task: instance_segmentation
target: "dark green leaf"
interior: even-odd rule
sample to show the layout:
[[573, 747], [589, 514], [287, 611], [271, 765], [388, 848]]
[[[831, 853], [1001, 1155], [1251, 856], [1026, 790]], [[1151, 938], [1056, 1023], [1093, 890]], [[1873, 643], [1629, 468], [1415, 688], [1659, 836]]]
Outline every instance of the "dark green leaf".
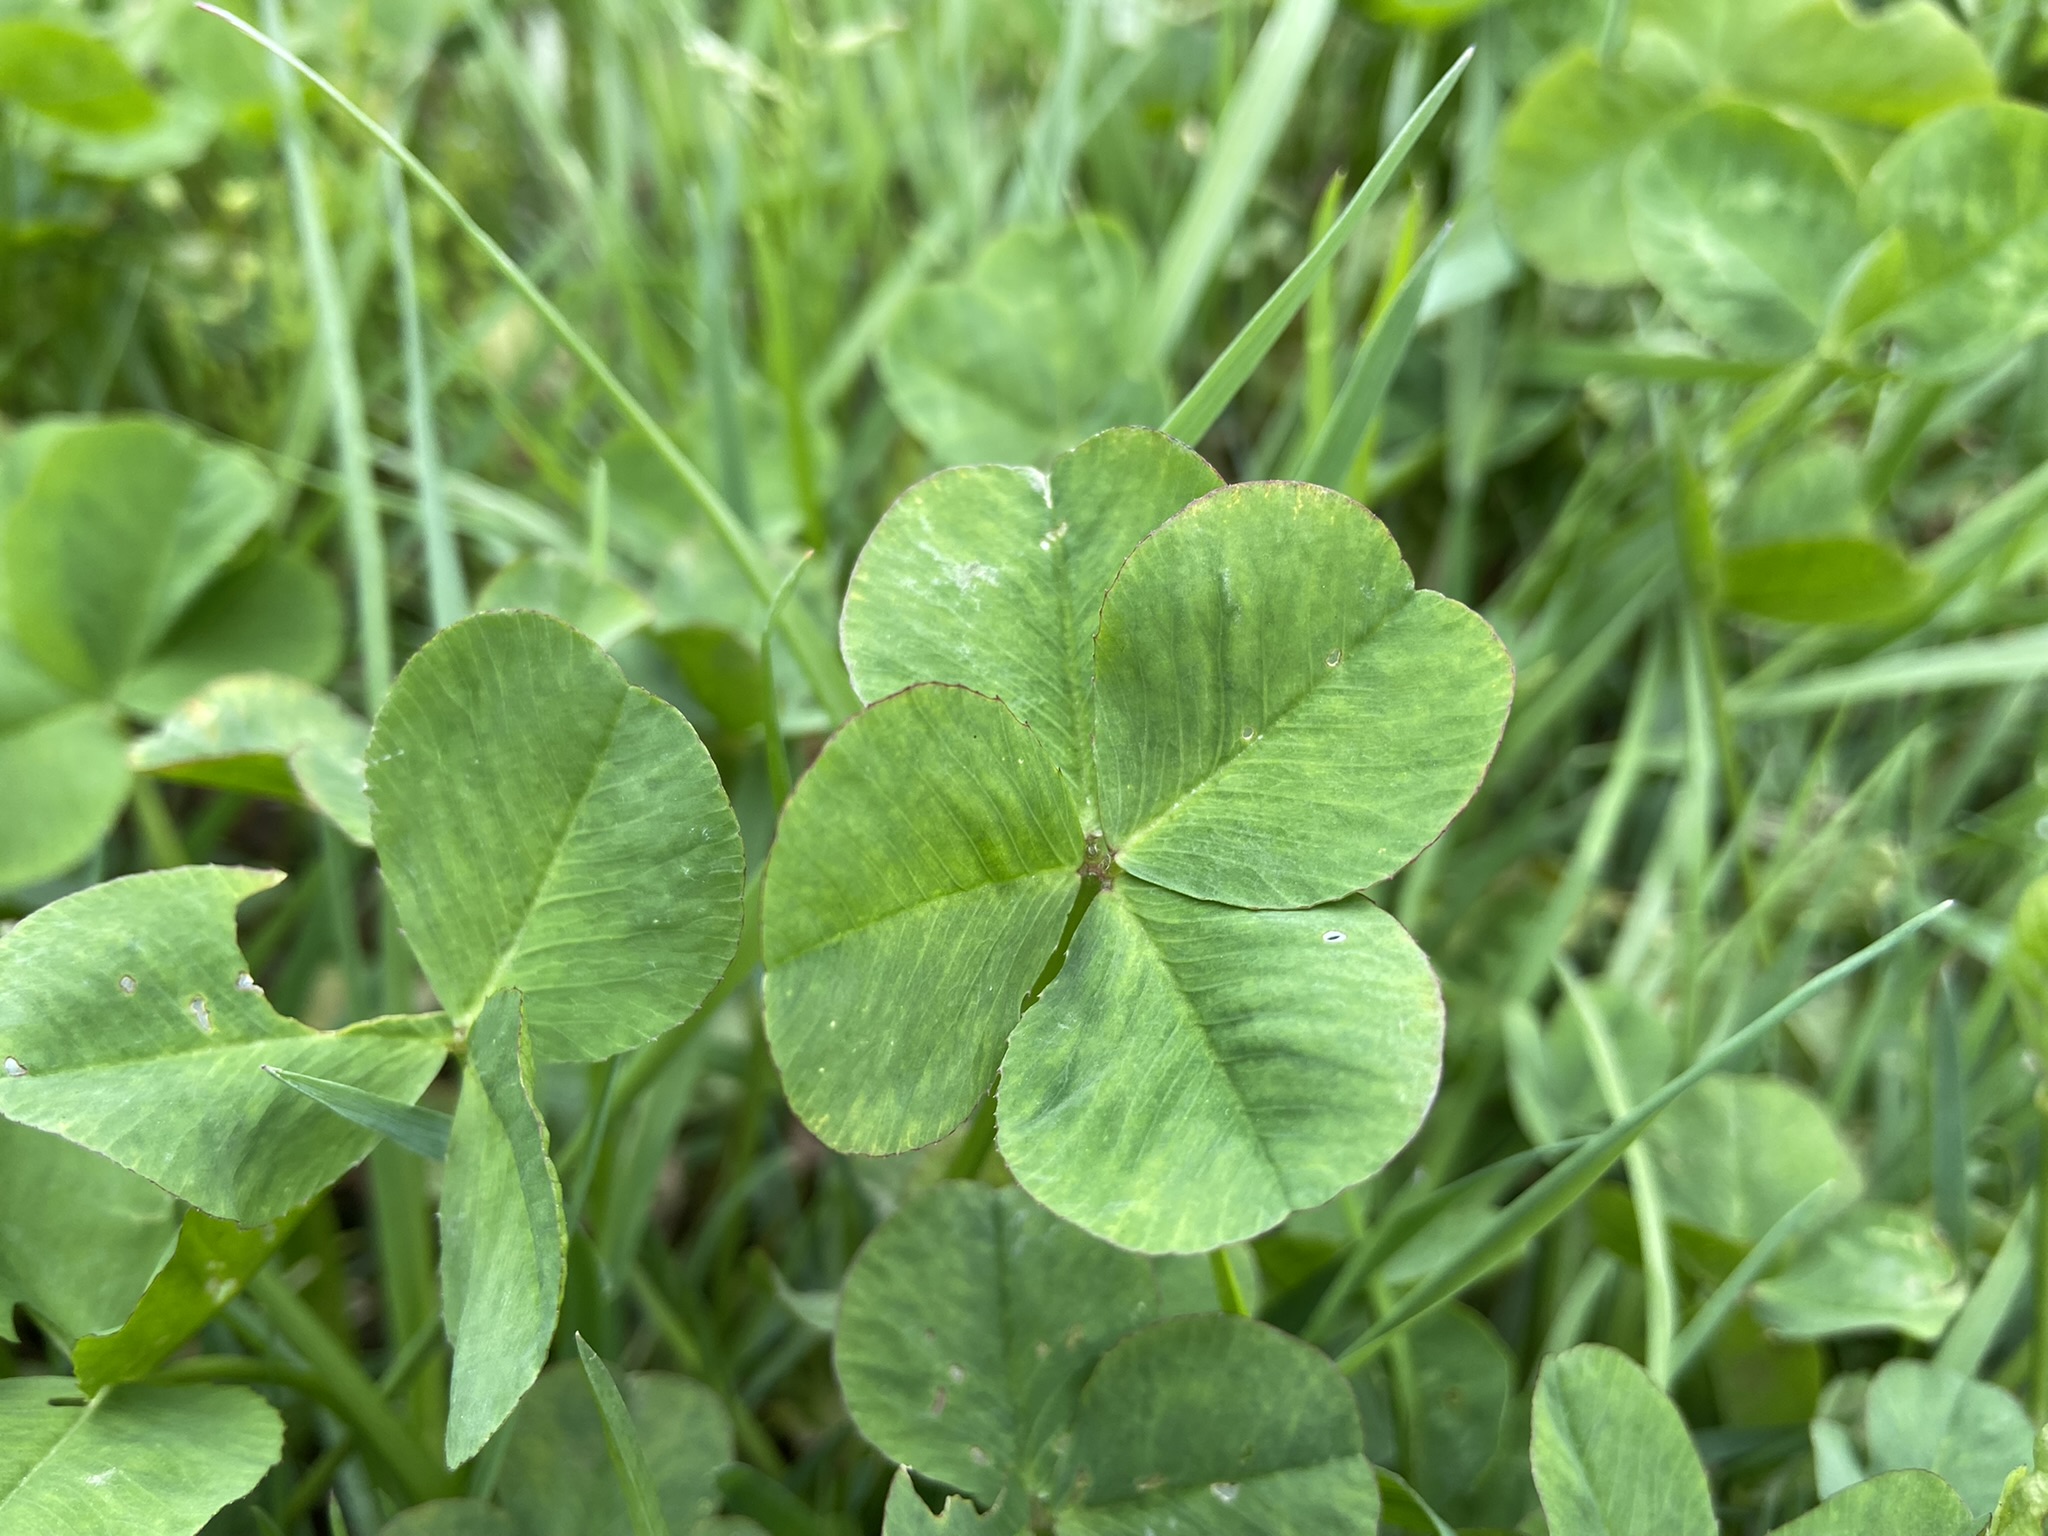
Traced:
[[881, 1227], [861, 1250], [846, 1279], [833, 1354], [848, 1409], [864, 1435], [888, 1456], [993, 1505], [1007, 1485], [1044, 1492], [1052, 1471], [1046, 1447], [1067, 1427], [1081, 1383], [1106, 1347], [1158, 1314], [1158, 1289], [1150, 1265], [1055, 1219], [1015, 1190], [950, 1182], [922, 1195]]
[[1061, 1536], [1137, 1536], [1147, 1529], [1185, 1532], [1189, 1536], [1228, 1536], [1251, 1531], [1309, 1532], [1368, 1531], [1375, 1527], [1379, 1505], [1377, 1479], [1363, 1452], [1363, 1434], [1349, 1386], [1320, 1352], [1259, 1322], [1220, 1314], [1172, 1319], [1136, 1333], [1105, 1355], [1081, 1394], [1071, 1453], [1073, 1504], [1056, 1517]]

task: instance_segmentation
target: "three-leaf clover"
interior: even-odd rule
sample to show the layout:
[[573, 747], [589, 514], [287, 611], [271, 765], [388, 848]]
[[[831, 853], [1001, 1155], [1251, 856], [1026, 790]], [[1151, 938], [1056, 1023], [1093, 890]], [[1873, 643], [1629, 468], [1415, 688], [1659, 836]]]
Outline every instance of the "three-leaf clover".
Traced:
[[191, 431], [148, 419], [54, 419], [24, 429], [0, 448], [0, 780], [9, 786], [9, 814], [0, 820], [0, 888], [23, 885], [58, 875], [88, 855], [121, 813], [131, 786], [122, 721], [157, 719], [214, 677], [259, 666], [317, 681], [331, 673], [340, 660], [340, 607], [329, 576], [302, 557], [263, 546], [275, 494], [270, 476], [246, 453], [206, 443]]
[[1419, 1126], [1439, 1075], [1444, 1013], [1431, 967], [1398, 923], [1354, 893], [1396, 872], [1434, 839], [1477, 787], [1506, 717], [1512, 672], [1501, 642], [1474, 612], [1415, 586], [1389, 534], [1363, 506], [1314, 485], [1222, 485], [1195, 453], [1157, 432], [1116, 428], [1061, 456], [1048, 476], [994, 465], [946, 471], [908, 490], [878, 525], [849, 584], [842, 635], [855, 687], [873, 704], [834, 737], [790, 800], [765, 882], [768, 1035], [794, 1109], [827, 1144], [851, 1152], [890, 1153], [933, 1142], [967, 1118], [1001, 1069], [999, 1144], [1022, 1186], [1057, 1213], [1115, 1242], [1147, 1251], [1198, 1251], [1251, 1235], [1375, 1172]]

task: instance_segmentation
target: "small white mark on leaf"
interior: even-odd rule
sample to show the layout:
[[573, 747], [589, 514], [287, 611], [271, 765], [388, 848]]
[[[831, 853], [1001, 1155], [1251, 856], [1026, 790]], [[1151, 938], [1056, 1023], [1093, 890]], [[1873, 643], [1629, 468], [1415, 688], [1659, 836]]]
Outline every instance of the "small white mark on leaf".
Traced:
[[969, 1450], [969, 1458], [978, 1466], [987, 1466], [991, 1464], [991, 1459], [987, 1452], [980, 1446], [971, 1446]]
[[1333, 649], [1326, 655], [1325, 662], [1326, 667], [1334, 668], [1340, 664], [1344, 656], [1340, 649]]
[[1256, 739], [1257, 733], [1254, 727], [1250, 726], [1245, 726], [1241, 732], [1241, 739], [1246, 742], [1251, 742]]
[[137, 980], [131, 975], [122, 975], [118, 980], [118, 988], [123, 994], [132, 996], [136, 994], [138, 987]]
[[1338, 930], [1328, 930], [1323, 935], [1323, 941], [1327, 944], [1335, 944], [1345, 942], [1346, 934]]
[[1165, 1486], [1169, 1480], [1162, 1474], [1154, 1474], [1135, 1480], [1134, 1485], [1135, 1490], [1140, 1493], [1148, 1493]]
[[1227, 1482], [1217, 1482], [1210, 1485], [1210, 1491], [1217, 1500], [1225, 1504], [1233, 1503], [1239, 1495], [1240, 1489], [1239, 1484]]
[[83, 1480], [88, 1486], [101, 1487], [111, 1483], [118, 1476], [118, 1469], [108, 1468], [96, 1473], [87, 1475]]
[[235, 981], [235, 987], [237, 991], [261, 995], [263, 991], [262, 987], [257, 983], [249, 972], [244, 971], [237, 974]]
[[931, 1415], [936, 1418], [942, 1415], [947, 1405], [948, 1397], [947, 1391], [942, 1386], [935, 1393], [930, 1410]]
[[1049, 1357], [1051, 1353], [1051, 1346], [1048, 1342], [1041, 1340], [1034, 1345], [1034, 1353], [1037, 1359], [1043, 1360]]
[[948, 1366], [948, 1376], [951, 1381], [956, 1384], [964, 1383], [967, 1378], [967, 1371], [957, 1363]]
[[8, 1056], [0, 1063], [0, 1071], [9, 1077], [20, 1078], [29, 1075], [28, 1070], [16, 1057]]
[[189, 1002], [188, 1007], [199, 1029], [204, 1033], [212, 1034], [213, 1026], [204, 996], [194, 996]]

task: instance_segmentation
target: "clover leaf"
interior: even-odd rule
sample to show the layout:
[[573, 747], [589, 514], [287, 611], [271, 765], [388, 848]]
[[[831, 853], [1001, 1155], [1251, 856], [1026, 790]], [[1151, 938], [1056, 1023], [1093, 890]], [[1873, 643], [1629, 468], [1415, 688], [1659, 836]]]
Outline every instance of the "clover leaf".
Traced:
[[380, 1018], [335, 1031], [318, 1031], [276, 1014], [250, 976], [236, 943], [234, 913], [240, 902], [280, 881], [275, 872], [219, 866], [195, 866], [127, 876], [41, 907], [0, 940], [0, 1116], [48, 1131], [108, 1157], [211, 1214], [249, 1225], [276, 1220], [326, 1188], [368, 1153], [376, 1136], [326, 1110], [262, 1068], [285, 1068], [411, 1103], [433, 1078], [446, 1056], [446, 1029], [437, 1017]]
[[425, 975], [458, 1024], [472, 1022], [488, 997], [508, 987], [520, 990], [535, 1057], [542, 1062], [603, 1059], [648, 1041], [685, 1018], [723, 973], [739, 942], [743, 858], [737, 827], [714, 764], [689, 724], [672, 706], [631, 685], [597, 644], [555, 618], [524, 611], [478, 615], [440, 633], [407, 663], [373, 725], [366, 764], [374, 840], [393, 898]]
[[1128, 1531], [1371, 1530], [1377, 1521], [1378, 1494], [1351, 1388], [1326, 1357], [1303, 1342], [1247, 1318], [1210, 1314], [1158, 1320], [1159, 1288], [1151, 1262], [1101, 1242], [1041, 1211], [1016, 1191], [949, 1183], [925, 1192], [884, 1223], [864, 1246], [847, 1278], [834, 1357], [855, 1424], [885, 1453], [991, 1507], [985, 1518], [963, 1503], [931, 1517], [899, 1481], [886, 1530], [1015, 1531], [1034, 1510], [1068, 1536]]
[[1146, 357], [1143, 343], [1144, 261], [1136, 242], [1122, 223], [1091, 214], [1061, 223], [1012, 226], [981, 251], [962, 279], [929, 284], [913, 293], [894, 319], [876, 361], [889, 402], [904, 424], [944, 464], [989, 460], [1041, 463], [1059, 447], [1113, 422], [1160, 419], [1167, 403], [1156, 367]]
[[276, 1410], [249, 1388], [236, 1386], [116, 1387], [90, 1403], [64, 1390], [70, 1385], [50, 1376], [24, 1376], [0, 1382], [0, 1526], [13, 1531], [63, 1532], [74, 1536], [189, 1536], [225, 1505], [248, 1492], [282, 1453], [283, 1424]]
[[1412, 1135], [1435, 1088], [1443, 1009], [1428, 963], [1395, 921], [1352, 893], [1395, 872], [1435, 838], [1477, 787], [1504, 723], [1512, 673], [1500, 642], [1473, 612], [1415, 586], [1385, 528], [1359, 504], [1316, 486], [1277, 484], [1224, 488], [1190, 450], [1155, 432], [1117, 428], [1060, 457], [1047, 477], [996, 467], [949, 471], [912, 488], [881, 521], [851, 583], [843, 629], [855, 684], [873, 703], [830, 742], [787, 806], [763, 893], [768, 1035], [795, 1111], [838, 1149], [882, 1154], [930, 1143], [967, 1117], [1001, 1066], [1000, 1143], [1025, 1189], [1058, 1213], [1113, 1241], [1149, 1251], [1198, 1251], [1251, 1235], [1373, 1173]]
[[262, 546], [275, 492], [268, 472], [243, 452], [208, 443], [187, 429], [145, 419], [51, 419], [21, 431], [0, 450], [0, 780], [9, 784], [13, 813], [0, 822], [0, 888], [28, 884], [55, 876], [87, 856], [118, 817], [128, 797], [131, 770], [124, 758], [124, 720], [156, 720], [214, 677], [259, 666], [315, 682], [330, 676], [340, 659], [341, 610], [330, 577], [300, 556]]

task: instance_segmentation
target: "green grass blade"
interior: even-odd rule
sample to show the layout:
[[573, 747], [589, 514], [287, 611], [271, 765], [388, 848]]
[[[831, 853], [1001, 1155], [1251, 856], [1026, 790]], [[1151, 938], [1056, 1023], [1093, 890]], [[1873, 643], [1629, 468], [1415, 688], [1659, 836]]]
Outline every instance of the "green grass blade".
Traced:
[[1736, 1062], [1792, 1014], [1835, 985], [1879, 959], [1946, 912], [1951, 903], [1944, 902], [1923, 911], [1810, 980], [1729, 1037], [1582, 1146], [1458, 1248], [1362, 1336], [1338, 1362], [1347, 1373], [1359, 1369], [1402, 1330], [1457, 1295], [1464, 1287], [1553, 1222], [1590, 1190], [1666, 1107], [1709, 1075]]
[[1671, 1342], [1669, 1381], [1677, 1381], [1714, 1337], [1744, 1297], [1749, 1287], [1762, 1277], [1777, 1255], [1790, 1243], [1810, 1231], [1838, 1207], [1839, 1190], [1832, 1181], [1812, 1191], [1778, 1219], [1731, 1270]]
[[[464, 234], [531, 307], [557, 339], [591, 375], [635, 430], [643, 434], [701, 507], [758, 598], [767, 603], [778, 585], [778, 575], [754, 536], [719, 491], [562, 312], [423, 162], [349, 97], [289, 49], [235, 15], [202, 0], [197, 8], [225, 22], [295, 71], [343, 111], [445, 209]], [[861, 707], [830, 638], [799, 608], [790, 608], [782, 616], [782, 633], [822, 705], [839, 717], [854, 714]]]
[[[1677, 1327], [1677, 1286], [1660, 1182], [1647, 1148], [1638, 1142], [1623, 1153], [1636, 1218], [1645, 1289], [1645, 1371], [1658, 1386], [1667, 1388], [1673, 1379], [1674, 1337]], [[1608, 1114], [1617, 1121], [1628, 1112], [1627, 1090], [1614, 1042], [1599, 1002], [1563, 957], [1557, 958], [1555, 969], [1582, 1027], [1594, 1075]]]
[[1994, 636], [1886, 654], [1770, 687], [1754, 688], [1739, 684], [1729, 690], [1727, 702], [1731, 715], [1751, 719], [1807, 713], [1880, 700], [1898, 699], [2003, 684], [2027, 683], [2048, 676], [2048, 624]]
[[1415, 334], [1429, 275], [1452, 227], [1447, 223], [1404, 277], [1385, 309], [1376, 317], [1355, 356], [1328, 415], [1290, 478], [1302, 479], [1340, 490]]
[[[360, 380], [354, 357], [350, 313], [297, 100], [287, 71], [273, 60], [270, 71], [278, 108], [278, 133], [305, 278], [312, 300], [325, 374], [353, 579], [364, 701], [372, 714], [381, 704], [394, 670], [386, 564]], [[269, 30], [282, 30], [278, 0], [263, 0], [262, 15]]]
[[579, 1333], [575, 1340], [583, 1370], [602, 1418], [607, 1450], [626, 1502], [633, 1536], [669, 1536], [669, 1529], [661, 1508], [658, 1492], [634, 1425], [612, 1372]]
[[453, 1116], [417, 1105], [411, 1105], [346, 1084], [266, 1065], [262, 1070], [341, 1117], [385, 1137], [421, 1157], [438, 1161], [445, 1160]]
[[1263, 30], [1220, 118], [1215, 134], [1163, 247], [1154, 282], [1154, 307], [1149, 330], [1151, 356], [1163, 363], [1172, 356], [1267, 166], [1335, 14], [1335, 0], [1281, 0]]
[[1314, 291], [1315, 284], [1356, 232], [1365, 217], [1396, 176], [1470, 62], [1473, 53], [1468, 49], [1447, 71], [1388, 146], [1336, 221], [1231, 342], [1163, 423], [1162, 430], [1186, 441], [1198, 441], [1221, 415]]
[[2036, 1212], [2036, 1195], [2030, 1190], [2013, 1220], [1992, 1261], [1947, 1330], [1933, 1356], [1934, 1363], [1968, 1376], [1978, 1373], [2002, 1327], [2028, 1288]]
[[386, 214], [390, 225], [395, 291], [401, 329], [402, 357], [406, 379], [413, 478], [427, 574], [429, 614], [436, 629], [446, 628], [468, 614], [470, 601], [461, 560], [450, 521], [438, 439], [434, 421], [434, 386], [426, 361], [409, 210], [402, 175], [393, 161], [381, 161]]

